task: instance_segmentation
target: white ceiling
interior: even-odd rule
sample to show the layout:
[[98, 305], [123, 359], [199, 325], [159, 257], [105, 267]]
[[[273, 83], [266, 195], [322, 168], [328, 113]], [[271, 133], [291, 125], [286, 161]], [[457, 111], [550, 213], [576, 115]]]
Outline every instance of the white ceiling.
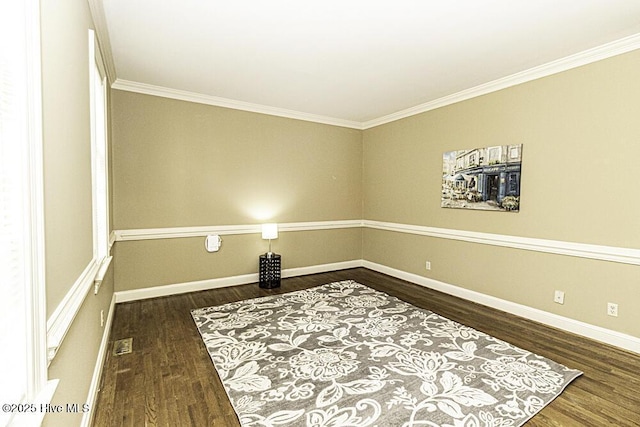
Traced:
[[495, 89], [531, 79], [536, 70], [542, 75], [640, 47], [640, 1], [636, 0], [218, 0], [101, 0], [105, 25], [98, 29], [103, 46], [110, 50], [117, 88], [157, 94], [250, 110], [360, 127], [377, 122], [479, 89], [491, 90], [492, 83], [501, 82]]

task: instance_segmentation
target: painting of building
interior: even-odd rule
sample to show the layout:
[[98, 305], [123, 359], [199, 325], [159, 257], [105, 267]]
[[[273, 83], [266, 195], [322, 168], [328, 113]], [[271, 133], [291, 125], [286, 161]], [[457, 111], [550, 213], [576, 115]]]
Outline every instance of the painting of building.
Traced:
[[522, 156], [522, 144], [518, 145], [503, 145], [445, 152], [443, 156], [443, 166], [441, 206], [447, 208], [457, 208], [517, 212], [520, 208], [520, 191]]

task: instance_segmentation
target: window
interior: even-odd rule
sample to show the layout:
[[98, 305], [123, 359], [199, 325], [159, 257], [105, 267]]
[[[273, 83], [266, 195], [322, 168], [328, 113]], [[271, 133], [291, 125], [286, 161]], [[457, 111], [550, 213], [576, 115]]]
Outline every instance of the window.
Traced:
[[469, 166], [472, 166], [477, 164], [476, 157], [477, 157], [477, 153], [474, 153], [469, 155]]
[[[5, 405], [49, 401], [43, 394], [51, 395], [55, 386], [47, 387], [46, 376], [46, 340], [44, 289], [44, 264], [42, 173], [42, 154], [39, 25], [39, 0], [27, 0], [19, 2], [0, 2], [0, 115], [0, 347], [3, 353], [3, 361], [0, 365], [0, 402]], [[0, 426], [19, 421], [17, 412], [3, 410], [0, 414]]]
[[519, 159], [520, 155], [520, 146], [512, 146], [509, 151], [510, 155], [510, 159], [513, 160]]
[[97, 293], [112, 258], [109, 254], [108, 179], [107, 134], [107, 83], [100, 53], [93, 29], [89, 31], [89, 41], [88, 61], [90, 104], [90, 125], [91, 132], [87, 141], [91, 149], [92, 193], [92, 221], [93, 225], [92, 238], [93, 246], [90, 262], [59, 305], [53, 312], [47, 322], [48, 329], [47, 333], [48, 355], [49, 360], [53, 359], [61, 345], [63, 340], [91, 287]]
[[489, 148], [489, 163], [490, 165], [500, 163], [501, 154], [501, 150], [500, 147], [493, 147]]
[[89, 30], [91, 102], [91, 130], [93, 205], [93, 243], [94, 251], [93, 258], [99, 269], [95, 279], [96, 291], [102, 280], [111, 259], [109, 255], [108, 180], [107, 131], [107, 80], [101, 55], [93, 30]]

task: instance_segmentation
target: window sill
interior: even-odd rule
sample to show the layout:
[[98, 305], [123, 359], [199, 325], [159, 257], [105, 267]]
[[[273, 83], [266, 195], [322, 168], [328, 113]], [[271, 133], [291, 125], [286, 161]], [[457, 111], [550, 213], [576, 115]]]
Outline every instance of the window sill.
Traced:
[[10, 422], [8, 427], [40, 427], [45, 415], [49, 412], [51, 412], [51, 403], [54, 394], [60, 380], [54, 379], [56, 380], [49, 380], [32, 403], [24, 403], [23, 406], [29, 408], [31, 412], [22, 412], [17, 414]]
[[100, 287], [109, 267], [110, 264], [114, 256], [108, 256], [103, 259], [99, 267], [94, 280], [94, 294], [98, 294]]

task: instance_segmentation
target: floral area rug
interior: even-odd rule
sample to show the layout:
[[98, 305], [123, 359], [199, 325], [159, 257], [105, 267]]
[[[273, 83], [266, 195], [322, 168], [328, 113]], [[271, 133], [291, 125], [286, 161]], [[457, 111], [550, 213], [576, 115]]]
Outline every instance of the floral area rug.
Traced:
[[475, 330], [352, 281], [341, 281], [305, 290], [194, 310], [192, 315], [242, 426], [447, 426], [521, 426], [561, 393], [567, 385], [581, 373]]

